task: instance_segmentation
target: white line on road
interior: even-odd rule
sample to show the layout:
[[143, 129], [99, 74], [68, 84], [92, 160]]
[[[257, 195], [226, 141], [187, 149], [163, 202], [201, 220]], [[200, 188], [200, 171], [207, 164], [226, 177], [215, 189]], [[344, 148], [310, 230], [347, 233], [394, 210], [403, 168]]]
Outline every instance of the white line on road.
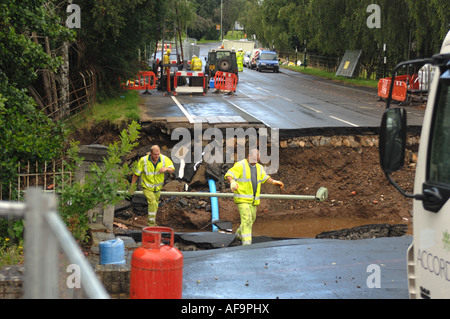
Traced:
[[[245, 113], [251, 115], [249, 116], [255, 117], [252, 115], [244, 109], [236, 104], [232, 102], [225, 98], [224, 99], [224, 100], [240, 110]], [[269, 125], [260, 119], [258, 118], [256, 118], [260, 121], [265, 125], [268, 127], [270, 127], [270, 125]]]
[[290, 102], [294, 102], [290, 99], [285, 97], [278, 94], [276, 94], [276, 96]]
[[267, 93], [273, 93], [271, 91], [261, 88], [262, 87], [258, 87], [256, 88]]
[[176, 98], [175, 96], [171, 96], [171, 97], [183, 113], [188, 119], [191, 124], [195, 123], [195, 121], [192, 116], [182, 105]]
[[297, 104], [303, 107], [311, 110], [316, 112], [317, 113], [323, 113], [322, 111], [318, 110], [315, 109], [309, 106], [302, 104]]
[[341, 119], [333, 116], [330, 116], [330, 118], [332, 118], [341, 122], [351, 125], [355, 127], [359, 127], [359, 126], [355, 124]]

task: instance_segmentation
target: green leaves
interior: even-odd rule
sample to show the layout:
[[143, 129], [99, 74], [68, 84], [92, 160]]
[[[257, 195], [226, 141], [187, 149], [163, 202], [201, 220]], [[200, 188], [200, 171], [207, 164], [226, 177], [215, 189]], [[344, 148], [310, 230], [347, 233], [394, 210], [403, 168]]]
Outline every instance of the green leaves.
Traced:
[[[129, 184], [126, 177], [132, 173], [127, 164], [122, 164], [123, 159], [137, 144], [140, 126], [136, 122], [132, 122], [129, 126], [127, 130], [123, 130], [120, 135], [120, 141], [110, 144], [108, 148], [108, 156], [104, 158], [103, 165], [100, 166], [94, 163], [89, 167], [89, 172], [83, 181], [77, 181], [70, 184], [68, 180], [60, 180], [58, 183], [57, 193], [61, 193], [59, 202], [60, 206], [59, 211], [75, 238], [83, 241], [87, 240], [88, 221], [87, 212], [98, 205], [105, 207], [108, 205], [115, 205], [126, 196], [126, 194], [118, 195], [117, 190], [129, 190]], [[82, 160], [78, 155], [79, 148], [77, 142], [72, 142], [69, 152], [69, 161], [66, 167], [73, 171], [81, 164]]]
[[34, 1], [30, 0], [24, 1], [4, 0], [0, 5], [0, 68], [10, 81], [10, 83], [20, 88], [26, 88], [37, 76], [36, 72], [40, 69], [47, 68], [55, 71], [60, 66], [60, 60], [53, 58], [45, 53], [41, 45], [35, 43], [32, 39], [33, 32], [39, 36], [48, 36], [54, 41], [60, 40], [60, 41], [73, 38], [73, 32], [59, 23], [57, 17], [47, 9], [48, 5], [44, 5], [46, 1], [40, 0]]
[[[303, 50], [303, 41], [306, 40], [308, 52], [315, 52], [312, 54], [340, 57], [347, 49], [364, 51], [360, 61], [364, 64], [375, 66], [379, 63], [384, 55], [383, 44], [387, 44], [388, 69], [392, 67], [401, 61], [410, 58], [430, 56], [435, 53], [439, 52], [442, 41], [448, 31], [448, 24], [450, 20], [450, 12], [447, 5], [440, 0], [379, 0], [375, 2], [371, 0], [281, 0], [246, 0], [246, 6], [242, 11], [240, 20], [245, 27], [247, 33], [254, 34], [263, 45], [269, 47], [273, 45], [279, 50], [293, 50], [292, 44], [300, 42]], [[381, 7], [381, 29], [370, 29], [367, 25], [367, 18], [371, 15], [367, 11], [368, 6], [375, 3]], [[412, 31], [411, 43], [409, 38]]]
[[79, 46], [85, 48], [78, 57], [81, 67], [94, 69], [99, 72], [99, 90], [108, 95], [117, 94], [119, 85], [118, 78], [134, 74], [141, 69], [138, 59], [138, 50], [145, 51], [144, 47], [148, 48], [150, 41], [154, 43], [158, 34], [158, 28], [162, 27], [162, 19], [165, 13], [165, 2], [158, 0], [127, 0], [123, 1], [113, 0], [96, 1], [86, 0], [79, 0], [75, 2], [80, 6], [82, 19], [82, 28], [77, 30], [77, 41]]
[[64, 135], [62, 129], [59, 125], [53, 123], [42, 113], [35, 108], [34, 100], [26, 94], [25, 90], [14, 87], [8, 80], [5, 74], [0, 69], [0, 135], [2, 138], [0, 140], [0, 179], [3, 184], [3, 190], [8, 189], [10, 181], [14, 182], [16, 179], [18, 161], [27, 162], [44, 161], [52, 159], [60, 154], [64, 144]]
[[22, 1], [10, 0], [3, 0], [0, 4], [0, 142], [0, 179], [4, 186], [2, 190], [9, 189], [9, 182], [16, 182], [17, 167], [19, 161], [25, 162], [48, 161], [60, 155], [64, 145], [64, 136], [62, 127], [51, 122], [41, 111], [37, 110], [35, 102], [28, 94], [27, 89], [37, 78], [37, 71], [41, 69], [57, 70], [61, 63], [61, 58], [53, 57], [45, 53], [43, 47], [33, 41], [33, 34], [49, 37], [55, 42], [73, 38], [73, 33], [59, 22], [59, 18], [50, 11], [52, 3], [44, 0], [26, 0]]

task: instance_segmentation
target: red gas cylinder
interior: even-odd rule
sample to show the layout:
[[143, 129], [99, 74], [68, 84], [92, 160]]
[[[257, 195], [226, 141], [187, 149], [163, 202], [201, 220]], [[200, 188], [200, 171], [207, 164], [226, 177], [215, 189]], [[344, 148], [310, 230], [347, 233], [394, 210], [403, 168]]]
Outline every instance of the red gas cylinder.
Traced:
[[[173, 246], [174, 242], [174, 233], [171, 228], [163, 227], [145, 227], [142, 233], [142, 246], [136, 249], [132, 254], [130, 280], [130, 299], [181, 299], [182, 295], [183, 254]], [[170, 245], [161, 244], [162, 238], [162, 233], [170, 233]]]

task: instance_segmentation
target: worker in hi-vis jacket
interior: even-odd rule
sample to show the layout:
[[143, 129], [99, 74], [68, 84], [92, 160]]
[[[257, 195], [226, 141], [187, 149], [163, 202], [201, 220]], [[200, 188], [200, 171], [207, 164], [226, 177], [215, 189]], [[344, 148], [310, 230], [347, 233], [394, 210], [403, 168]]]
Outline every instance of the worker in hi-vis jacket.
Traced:
[[259, 156], [259, 151], [255, 149], [250, 150], [248, 158], [235, 163], [233, 167], [226, 172], [225, 178], [230, 184], [231, 190], [235, 193], [234, 197], [234, 201], [237, 205], [240, 215], [241, 223], [236, 233], [237, 237], [241, 240], [243, 245], [250, 245], [252, 242], [252, 226], [256, 218], [257, 207], [260, 203], [260, 196], [261, 184], [267, 182], [279, 186], [281, 190], [285, 185], [280, 181], [274, 180], [268, 175], [266, 173], [262, 165], [258, 163], [260, 159]]
[[151, 148], [150, 153], [144, 156], [140, 159], [133, 175], [131, 185], [135, 184], [139, 176], [141, 177], [143, 192], [147, 199], [148, 205], [148, 226], [156, 226], [156, 215], [159, 203], [160, 193], [164, 183], [164, 173], [173, 173], [175, 169], [172, 160], [168, 157], [160, 153], [160, 149], [158, 145], [153, 145]]

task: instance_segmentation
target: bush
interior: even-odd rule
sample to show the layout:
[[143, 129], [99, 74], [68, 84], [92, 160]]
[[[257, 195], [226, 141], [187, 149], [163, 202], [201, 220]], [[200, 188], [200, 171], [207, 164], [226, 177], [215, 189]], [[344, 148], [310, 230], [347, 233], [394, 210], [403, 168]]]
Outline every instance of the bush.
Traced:
[[[122, 158], [126, 155], [136, 146], [140, 127], [137, 123], [133, 121], [126, 130], [123, 130], [120, 135], [120, 141], [110, 144], [108, 148], [108, 155], [101, 167], [96, 164], [91, 164], [90, 169], [91, 174], [87, 174], [83, 181], [76, 181], [71, 184], [69, 180], [61, 180], [58, 182], [57, 193], [60, 193], [59, 207], [59, 211], [62, 217], [75, 239], [83, 243], [88, 240], [87, 232], [89, 227], [89, 222], [87, 212], [100, 204], [104, 207], [108, 205], [115, 205], [128, 194], [118, 194], [117, 190], [129, 190], [130, 186], [126, 178], [131, 172], [130, 167], [126, 164], [122, 164]], [[78, 155], [78, 142], [73, 142], [69, 154], [70, 163], [67, 163], [73, 172], [76, 167], [81, 164], [82, 159]]]

